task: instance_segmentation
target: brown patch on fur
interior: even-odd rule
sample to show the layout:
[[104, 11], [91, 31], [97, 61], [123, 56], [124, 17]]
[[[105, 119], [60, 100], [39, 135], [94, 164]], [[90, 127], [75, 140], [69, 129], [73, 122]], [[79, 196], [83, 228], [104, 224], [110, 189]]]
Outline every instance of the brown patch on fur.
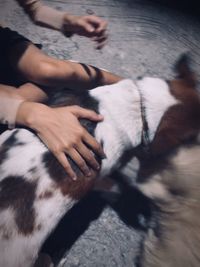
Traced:
[[46, 191], [41, 193], [38, 197], [40, 199], [48, 199], [52, 197], [53, 196], [53, 192], [51, 191], [47, 191], [49, 190]]
[[0, 209], [5, 209], [9, 207], [13, 209], [16, 224], [18, 227], [18, 229], [22, 234], [27, 235], [32, 233], [34, 229], [35, 215], [33, 204], [35, 198], [35, 194], [36, 184], [25, 181], [24, 177], [18, 177], [10, 176], [3, 179], [0, 183]]
[[152, 153], [155, 155], [159, 155], [168, 152], [172, 149], [185, 142], [189, 141], [193, 138], [197, 137], [200, 129], [200, 100], [199, 95], [194, 86], [195, 84], [195, 80], [192, 80], [192, 75], [190, 71], [188, 66], [184, 66], [182, 61], [179, 72], [180, 79], [174, 80], [169, 82], [170, 92], [181, 103], [171, 107], [164, 115], [161, 121], [151, 146]]
[[82, 174], [79, 175], [77, 180], [75, 181], [74, 181], [68, 177], [61, 180], [58, 184], [58, 185], [61, 189], [62, 194], [64, 195], [68, 195], [74, 199], [78, 200], [84, 196], [94, 185], [95, 184], [96, 172], [91, 170], [92, 174], [90, 177], [87, 177]]
[[97, 174], [94, 170], [90, 170], [92, 174], [90, 177], [86, 177], [81, 171], [76, 169], [77, 179], [76, 181], [75, 181], [68, 177], [65, 170], [52, 154], [50, 152], [46, 152], [44, 155], [43, 160], [50, 176], [52, 180], [56, 183], [56, 185], [61, 191], [63, 195], [68, 195], [74, 199], [78, 200], [88, 192], [94, 185], [96, 178]]

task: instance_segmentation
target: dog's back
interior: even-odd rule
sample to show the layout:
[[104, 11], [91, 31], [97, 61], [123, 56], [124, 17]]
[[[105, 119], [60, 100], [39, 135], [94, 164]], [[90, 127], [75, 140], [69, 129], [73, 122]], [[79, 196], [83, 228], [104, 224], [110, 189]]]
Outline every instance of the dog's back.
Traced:
[[[67, 177], [64, 170], [53, 156], [33, 133], [24, 129], [16, 129], [11, 132], [7, 132], [1, 136], [0, 151], [0, 242], [0, 266], [13, 267], [32, 266], [42, 243], [61, 218], [94, 184], [96, 173], [90, 178], [86, 177], [72, 164], [78, 175], [78, 179], [75, 183]], [[105, 159], [108, 172], [114, 169], [123, 154], [128, 149], [139, 145], [141, 141], [142, 125], [140, 97], [137, 85], [129, 81], [124, 81], [110, 87], [98, 88], [96, 92], [100, 94], [99, 105], [107, 111], [104, 122], [104, 128], [95, 125], [88, 121], [82, 121], [83, 125], [93, 134], [101, 133], [104, 149], [109, 144], [106, 151], [107, 159]], [[160, 89], [159, 85], [155, 90], [160, 90], [161, 96], [163, 91], [165, 97], [159, 97], [155, 106], [150, 106], [148, 111], [153, 109], [155, 114], [159, 113], [158, 128], [154, 129], [155, 137], [150, 148], [157, 159], [163, 153], [167, 153], [177, 146], [181, 145], [184, 141], [195, 137], [200, 129], [200, 103], [196, 91], [190, 86], [193, 82], [188, 74], [185, 79], [168, 83], [161, 81], [165, 86]], [[57, 102], [56, 105], [67, 105], [74, 104], [93, 109], [98, 111], [98, 102], [87, 94], [76, 96], [70, 96], [70, 102]], [[163, 196], [166, 187], [161, 184], [156, 192]], [[167, 110], [162, 108], [162, 104], [173, 98], [169, 105]], [[114, 111], [110, 104], [114, 104], [115, 118], [109, 115]], [[162, 217], [168, 205], [163, 205], [163, 214], [159, 213]], [[150, 258], [149, 254], [145, 254], [143, 259]], [[154, 177], [148, 174], [152, 181], [154, 186]], [[117, 88], [121, 94], [115, 93]], [[147, 194], [151, 187], [147, 186]], [[136, 128], [136, 118], [138, 118], [138, 123]], [[119, 116], [121, 120], [121, 126], [119, 122]], [[164, 266], [161, 264], [152, 266]], [[159, 171], [164, 171], [163, 167]], [[150, 241], [154, 248], [154, 243]], [[146, 267], [151, 266], [147, 263]], [[149, 118], [153, 120], [154, 116]], [[158, 252], [151, 250], [156, 254]], [[115, 102], [111, 103], [114, 98]]]
[[[78, 176], [77, 182], [72, 181], [67, 175], [64, 169], [49, 150], [45, 146], [34, 133], [26, 129], [13, 129], [15, 130], [5, 132], [1, 135], [0, 142], [0, 267], [28, 267], [32, 266], [37, 256], [38, 251], [45, 239], [56, 225], [65, 212], [66, 212], [93, 186], [95, 173], [88, 177], [84, 176], [73, 162], [69, 159], [74, 170]], [[95, 110], [97, 104], [95, 100], [90, 98], [87, 93], [74, 95], [69, 93], [65, 96], [63, 92], [62, 96], [55, 96], [53, 102], [55, 106], [68, 105], [87, 105]], [[82, 124], [92, 133], [96, 124], [87, 120], [82, 120]]]

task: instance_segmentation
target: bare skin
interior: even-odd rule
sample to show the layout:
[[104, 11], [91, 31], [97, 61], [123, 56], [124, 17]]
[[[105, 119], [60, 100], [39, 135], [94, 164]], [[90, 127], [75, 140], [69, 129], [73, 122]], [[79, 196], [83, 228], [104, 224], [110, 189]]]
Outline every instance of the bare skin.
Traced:
[[[55, 90], [51, 86], [57, 85], [72, 88], [80, 88], [85, 89], [107, 84], [111, 84], [121, 80], [121, 77], [93, 67], [68, 61], [54, 59], [45, 54], [39, 49], [29, 42], [23, 42], [16, 45], [10, 52], [10, 62], [12, 66], [23, 80], [31, 82], [26, 83], [16, 90], [16, 88], [7, 87], [4, 85], [0, 85], [0, 92], [10, 92], [14, 98], [21, 97], [24, 101], [19, 107], [16, 118], [16, 123], [33, 129], [44, 143], [52, 152], [65, 169], [67, 173], [72, 179], [76, 179], [76, 176], [68, 162], [66, 155], [73, 159], [85, 175], [90, 175], [90, 170], [87, 163], [97, 171], [99, 166], [90, 150], [86, 147], [91, 147], [91, 150], [103, 158], [105, 156], [102, 148], [96, 140], [81, 126], [78, 120], [80, 118], [85, 118], [99, 122], [104, 118], [92, 111], [75, 106], [62, 108], [51, 108], [41, 103], [48, 99], [48, 90]], [[42, 86], [48, 86], [44, 92]]]
[[90, 65], [82, 64], [65, 60], [61, 60], [50, 57], [31, 43], [27, 42], [16, 44], [15, 48], [10, 51], [10, 63], [23, 79], [29, 81], [36, 83], [40, 85], [51, 86], [64, 86], [73, 89], [90, 89], [100, 85], [112, 84], [121, 80], [121, 77], [104, 70], [99, 69]]
[[[123, 78], [92, 66], [52, 58], [47, 55], [30, 42], [25, 41], [18, 43], [9, 50], [9, 63], [18, 74], [20, 78], [24, 83], [20, 88], [9, 87], [5, 85], [0, 85], [0, 97], [5, 94], [9, 97], [23, 100], [16, 115], [16, 124], [24, 125], [33, 129], [48, 148], [53, 152], [55, 156], [65, 169], [68, 175], [74, 179], [76, 178], [74, 173], [66, 157], [66, 154], [73, 159], [85, 175], [90, 175], [90, 171], [87, 163], [90, 162], [91, 167], [98, 170], [99, 166], [90, 150], [86, 147], [90, 147], [92, 151], [103, 157], [105, 156], [103, 150], [96, 140], [81, 126], [78, 120], [80, 118], [86, 118], [97, 122], [103, 120], [102, 116], [92, 111], [75, 106], [60, 108], [50, 108], [42, 103], [48, 98], [48, 92], [58, 86], [74, 89], [90, 89], [102, 85], [115, 83]], [[107, 40], [107, 22], [99, 17], [94, 15], [76, 16], [63, 11], [59, 11], [44, 5], [40, 0], [17, 0], [32, 20], [36, 24], [59, 31], [67, 36], [74, 34], [90, 38], [96, 42], [98, 49], [101, 49], [105, 44]], [[44, 92], [43, 86], [47, 87]]]
[[44, 27], [56, 30], [62, 32], [67, 38], [74, 34], [87, 37], [92, 39], [96, 44], [96, 48], [100, 49], [106, 44], [108, 36], [107, 31], [107, 22], [103, 19], [93, 14], [91, 15], [76, 16], [65, 11], [61, 11], [45, 5], [42, 1], [38, 0], [17, 0], [18, 3], [23, 7], [25, 12], [27, 13], [34, 23]]
[[104, 153], [101, 147], [97, 142], [80, 124], [78, 120], [80, 118], [86, 118], [95, 121], [101, 121], [103, 117], [90, 110], [87, 110], [77, 106], [73, 106], [60, 108], [50, 108], [43, 104], [30, 102], [23, 102], [20, 107], [17, 114], [17, 119], [18, 123], [25, 125], [35, 130], [40, 138], [54, 154], [58, 160], [63, 166], [70, 177], [75, 180], [76, 176], [72, 170], [66, 157], [66, 155], [70, 156], [86, 176], [90, 176], [91, 174], [87, 163], [96, 170], [99, 170], [99, 165], [86, 145], [87, 144], [96, 153], [103, 157], [104, 157]]
[[78, 16], [70, 15], [66, 13], [64, 16], [63, 29], [63, 33], [65, 33], [65, 31], [70, 31], [79, 35], [91, 38], [96, 44], [96, 48], [99, 49], [103, 48], [107, 42], [108, 35], [107, 32], [107, 22], [102, 19], [101, 18], [94, 15], [84, 16]]

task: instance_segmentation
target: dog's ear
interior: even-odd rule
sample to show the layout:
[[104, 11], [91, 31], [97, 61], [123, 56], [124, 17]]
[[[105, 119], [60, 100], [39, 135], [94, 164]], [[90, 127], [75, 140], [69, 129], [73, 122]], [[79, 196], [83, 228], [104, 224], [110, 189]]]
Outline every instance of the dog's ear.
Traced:
[[160, 155], [168, 152], [172, 149], [182, 144], [191, 140], [195, 139], [199, 132], [200, 128], [200, 100], [198, 92], [195, 88], [196, 84], [196, 78], [194, 73], [190, 67], [190, 60], [187, 54], [183, 54], [178, 60], [175, 65], [175, 69], [178, 75], [177, 79], [168, 82], [170, 91], [173, 96], [178, 100], [177, 104], [168, 109], [165, 113], [160, 123], [153, 141], [151, 145], [151, 150], [154, 155]]
[[[193, 97], [189, 96], [185, 97], [183, 102], [178, 103], [178, 104], [171, 107], [164, 115], [159, 125], [155, 136], [153, 141], [151, 145], [151, 150], [154, 155], [160, 155], [169, 152], [174, 148], [182, 144], [196, 140], [200, 130], [200, 103], [197, 95], [192, 93]], [[194, 90], [190, 92], [195, 92]]]
[[191, 88], [195, 88], [197, 81], [196, 82], [196, 77], [194, 73], [191, 68], [191, 61], [188, 54], [184, 53], [186, 54], [182, 54], [175, 64], [174, 69], [175, 67], [175, 71], [177, 74], [177, 78], [182, 80], [187, 86]]

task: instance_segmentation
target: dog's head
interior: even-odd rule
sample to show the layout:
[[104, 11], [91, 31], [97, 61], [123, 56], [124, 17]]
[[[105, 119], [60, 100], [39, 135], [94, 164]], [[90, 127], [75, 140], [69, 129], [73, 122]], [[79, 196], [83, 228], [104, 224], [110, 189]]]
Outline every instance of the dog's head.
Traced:
[[175, 69], [177, 73], [177, 78], [168, 82], [170, 93], [178, 100], [177, 104], [169, 108], [165, 113], [160, 122], [153, 141], [151, 144], [151, 150], [154, 155], [160, 155], [168, 152], [172, 149], [182, 144], [196, 139], [199, 133], [200, 129], [200, 101], [199, 94], [196, 88], [196, 79], [194, 74], [191, 70], [189, 64], [189, 60], [187, 55], [183, 55], [178, 61], [175, 66]]

